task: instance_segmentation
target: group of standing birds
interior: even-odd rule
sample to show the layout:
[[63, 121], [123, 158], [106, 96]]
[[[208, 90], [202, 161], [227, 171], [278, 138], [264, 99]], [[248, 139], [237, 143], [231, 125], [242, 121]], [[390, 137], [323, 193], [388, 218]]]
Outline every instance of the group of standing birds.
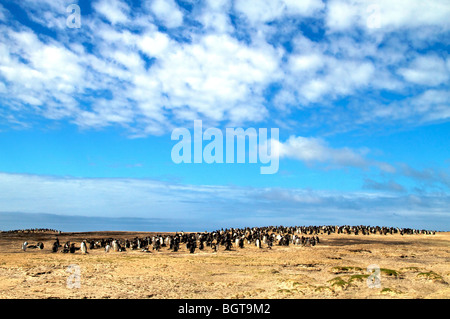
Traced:
[[[137, 237], [130, 239], [107, 238], [83, 240], [78, 248], [75, 243], [67, 241], [62, 246], [57, 237], [53, 243], [52, 252], [73, 253], [79, 250], [84, 254], [88, 254], [88, 245], [90, 250], [102, 249], [106, 252], [120, 252], [129, 250], [140, 250], [144, 252], [159, 251], [164, 248], [177, 253], [180, 249], [180, 245], [184, 245], [189, 253], [195, 253], [196, 249], [203, 251], [207, 246], [215, 253], [223, 246], [225, 251], [229, 251], [233, 248], [242, 249], [247, 245], [253, 245], [260, 249], [264, 248], [271, 249], [273, 245], [282, 246], [292, 245], [312, 247], [320, 243], [319, 235], [342, 234], [366, 235], [377, 234], [385, 235], [390, 234], [431, 234], [435, 235], [435, 231], [419, 230], [415, 229], [372, 226], [293, 226], [289, 227], [279, 226], [222, 229], [210, 232], [186, 233], [182, 232], [173, 234], [158, 234], [141, 238]], [[43, 242], [33, 246], [24, 241], [22, 248], [25, 252], [27, 248], [36, 248], [43, 249]]]

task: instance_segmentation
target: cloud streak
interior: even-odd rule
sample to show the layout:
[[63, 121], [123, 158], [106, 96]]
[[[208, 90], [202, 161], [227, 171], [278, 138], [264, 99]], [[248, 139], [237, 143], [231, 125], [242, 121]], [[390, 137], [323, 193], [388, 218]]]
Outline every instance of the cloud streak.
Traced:
[[63, 216], [87, 216], [103, 218], [121, 218], [170, 219], [177, 231], [177, 220], [182, 224], [189, 220], [190, 225], [200, 231], [207, 227], [211, 229], [223, 227], [242, 227], [283, 222], [292, 225], [324, 223], [328, 224], [369, 223], [412, 226], [417, 226], [430, 228], [449, 229], [447, 208], [450, 202], [450, 196], [436, 193], [418, 195], [393, 192], [350, 192], [295, 189], [194, 185], [188, 185], [141, 179], [96, 179], [0, 173], [0, 192], [1, 212], [17, 212], [37, 214], [42, 213], [55, 214]]
[[326, 141], [320, 138], [296, 136], [290, 136], [285, 142], [271, 141], [275, 147], [274, 151], [278, 154], [280, 158], [285, 158], [299, 160], [308, 164], [318, 163], [322, 163], [330, 165], [330, 167], [354, 167], [363, 169], [367, 169], [371, 167], [376, 167], [384, 172], [393, 173], [395, 172], [395, 168], [391, 164], [368, 159], [366, 157], [369, 149], [364, 149], [357, 151], [347, 147], [341, 148], [336, 148], [330, 147]]

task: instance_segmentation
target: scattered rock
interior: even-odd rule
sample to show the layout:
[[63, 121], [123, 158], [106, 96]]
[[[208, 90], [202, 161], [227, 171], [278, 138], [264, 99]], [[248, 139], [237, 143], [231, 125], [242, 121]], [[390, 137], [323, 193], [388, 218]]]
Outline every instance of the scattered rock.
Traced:
[[340, 266], [336, 266], [331, 269], [331, 272], [337, 274], [353, 272], [359, 272], [363, 270], [362, 268], [358, 267]]
[[387, 276], [392, 277], [400, 278], [400, 274], [395, 270], [390, 269], [380, 268], [381, 275], [382, 274], [383, 274]]

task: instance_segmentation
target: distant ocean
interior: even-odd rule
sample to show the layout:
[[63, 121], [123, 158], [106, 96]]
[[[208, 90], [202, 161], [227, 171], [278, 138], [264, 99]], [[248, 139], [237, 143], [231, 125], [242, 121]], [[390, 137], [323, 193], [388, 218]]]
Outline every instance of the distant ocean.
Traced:
[[215, 229], [203, 229], [202, 226], [188, 221], [176, 221], [167, 219], [122, 217], [118, 218], [82, 216], [69, 216], [52, 214], [30, 213], [9, 213], [0, 212], [0, 231], [22, 229], [39, 228], [43, 228], [59, 230], [65, 232], [111, 231], [126, 231], [159, 232], [176, 232], [185, 231], [189, 232], [204, 231], [210, 231]]
[[[246, 227], [277, 225], [291, 226], [296, 225], [343, 225], [343, 223], [293, 223], [271, 223], [268, 221], [257, 221], [253, 224], [243, 224], [239, 221], [223, 221], [183, 219], [155, 218], [123, 217], [104, 217], [65, 215], [38, 213], [0, 212], [0, 231], [14, 230], [19, 229], [44, 228], [58, 230], [65, 232], [115, 231], [163, 232], [195, 232], [212, 231], [223, 228], [235, 227], [239, 228]], [[379, 225], [376, 223], [358, 223], [356, 222], [352, 225], [362, 225], [402, 227], [443, 231], [449, 231], [448, 227], [441, 225], [437, 227], [423, 227], [419, 225], [403, 225], [399, 224], [387, 225]]]

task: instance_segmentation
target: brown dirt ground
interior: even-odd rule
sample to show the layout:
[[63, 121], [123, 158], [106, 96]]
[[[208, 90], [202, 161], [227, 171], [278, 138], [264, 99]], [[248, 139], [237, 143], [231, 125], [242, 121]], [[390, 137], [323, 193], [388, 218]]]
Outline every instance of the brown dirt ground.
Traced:
[[[431, 298], [448, 299], [450, 295], [450, 232], [433, 235], [348, 235], [342, 234], [320, 235], [321, 243], [315, 247], [275, 246], [270, 250], [264, 248], [259, 250], [252, 245], [246, 245], [243, 249], [235, 248], [231, 251], [224, 251], [223, 247], [215, 254], [208, 246], [202, 251], [196, 250], [195, 254], [189, 254], [184, 245], [180, 245], [180, 251], [175, 253], [164, 248], [159, 252], [144, 253], [140, 251], [112, 252], [106, 253], [103, 249], [91, 250], [84, 256], [79, 250], [74, 254], [51, 253], [51, 247], [56, 235], [47, 233], [35, 234], [0, 234], [0, 299], [37, 298], [101, 298], [128, 299], [143, 298], [200, 299], [265, 298], [274, 299], [297, 298], [409, 298]], [[116, 232], [65, 233], [58, 236], [61, 243], [69, 240], [78, 244], [85, 238], [133, 238], [137, 236], [146, 236], [152, 233]], [[381, 288], [369, 288], [367, 284], [368, 265], [377, 264], [381, 269]], [[80, 270], [80, 288], [67, 287], [68, 265], [77, 264]], [[21, 250], [21, 243], [26, 240], [32, 245], [42, 240], [45, 246], [43, 250], [30, 249], [25, 252]]]

